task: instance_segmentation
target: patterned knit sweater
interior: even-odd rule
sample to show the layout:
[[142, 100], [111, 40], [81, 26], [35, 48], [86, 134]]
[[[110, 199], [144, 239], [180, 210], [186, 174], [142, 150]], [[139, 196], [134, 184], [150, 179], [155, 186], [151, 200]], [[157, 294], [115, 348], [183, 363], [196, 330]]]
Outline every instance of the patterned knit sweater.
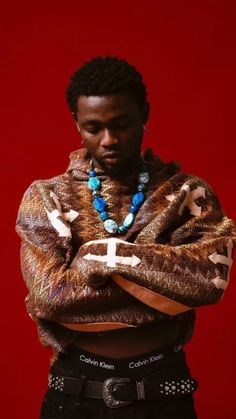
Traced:
[[[27, 309], [31, 317], [37, 322], [39, 334], [43, 344], [53, 347], [56, 352], [61, 351], [83, 332], [98, 332], [127, 327], [134, 327], [156, 324], [158, 334], [158, 324], [178, 322], [182, 324], [180, 340], [183, 344], [191, 337], [195, 307], [219, 302], [228, 284], [233, 248], [236, 243], [236, 233], [234, 225], [224, 214], [215, 195], [207, 183], [194, 176], [181, 173], [176, 162], [165, 164], [148, 149], [144, 155], [150, 177], [145, 201], [137, 214], [133, 225], [124, 236], [112, 235], [106, 232], [97, 212], [93, 207], [93, 200], [88, 184], [89, 157], [85, 149], [72, 152], [70, 164], [66, 172], [49, 180], [35, 181], [24, 194], [17, 218], [17, 232], [22, 237], [21, 254], [22, 273], [29, 292], [26, 298]], [[108, 203], [109, 216], [121, 225], [128, 212], [132, 197], [136, 190], [138, 173], [131, 173], [124, 181], [112, 179], [97, 169], [98, 175], [102, 182], [101, 193]]]

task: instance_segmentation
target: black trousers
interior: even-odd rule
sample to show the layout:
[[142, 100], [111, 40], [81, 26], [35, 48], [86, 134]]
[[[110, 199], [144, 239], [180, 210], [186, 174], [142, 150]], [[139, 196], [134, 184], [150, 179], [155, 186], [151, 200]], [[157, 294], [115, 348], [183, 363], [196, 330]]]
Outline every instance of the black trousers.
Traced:
[[[126, 358], [120, 360], [98, 356], [94, 354], [71, 347], [67, 352], [60, 355], [58, 360], [51, 366], [50, 374], [73, 378], [86, 377], [85, 380], [103, 381], [110, 377], [126, 377], [133, 381], [138, 380], [144, 377], [155, 377], [159, 380], [168, 378], [168, 380], [186, 377], [192, 378], [186, 363], [185, 355], [181, 347], [177, 347], [169, 348], [163, 352], [157, 351], [141, 355], [133, 358]], [[170, 394], [165, 397], [160, 398], [157, 390], [157, 398], [144, 400], [136, 400], [128, 405], [115, 408], [108, 407], [105, 403], [103, 399], [95, 399], [84, 397], [82, 392], [78, 395], [67, 394], [63, 391], [59, 391], [53, 388], [48, 388], [42, 404], [40, 419], [116, 419], [120, 418], [125, 419], [197, 419], [194, 407], [194, 402], [192, 392], [187, 394], [178, 394], [174, 395]], [[193, 392], [197, 386], [195, 385]]]

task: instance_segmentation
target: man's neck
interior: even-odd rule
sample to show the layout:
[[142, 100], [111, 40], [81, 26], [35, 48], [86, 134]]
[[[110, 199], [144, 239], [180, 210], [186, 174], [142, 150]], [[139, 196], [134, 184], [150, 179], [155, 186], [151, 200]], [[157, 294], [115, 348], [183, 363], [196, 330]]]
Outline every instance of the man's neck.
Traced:
[[102, 166], [92, 159], [95, 170], [97, 168], [101, 170], [103, 170], [104, 174], [108, 176], [113, 179], [121, 180], [126, 178], [135, 173], [141, 170], [143, 164], [143, 160], [140, 154], [138, 157], [130, 162], [128, 162], [125, 166], [109, 167]]

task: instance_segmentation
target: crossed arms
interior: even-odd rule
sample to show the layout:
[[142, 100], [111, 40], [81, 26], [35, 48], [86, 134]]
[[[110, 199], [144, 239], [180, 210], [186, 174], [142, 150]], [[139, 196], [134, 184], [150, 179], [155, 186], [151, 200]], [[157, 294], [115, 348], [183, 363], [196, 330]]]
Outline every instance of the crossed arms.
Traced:
[[[28, 310], [32, 316], [60, 322], [67, 321], [67, 314], [101, 309], [101, 301], [108, 299], [110, 306], [117, 307], [129, 302], [130, 294], [145, 304], [167, 314], [174, 315], [198, 306], [215, 303], [220, 300], [229, 281], [229, 273], [232, 263], [232, 251], [236, 241], [236, 234], [234, 225], [224, 214], [220, 207], [217, 199], [207, 184], [197, 178], [183, 176], [183, 182], [168, 182], [168, 187], [160, 189], [157, 193], [159, 202], [165, 202], [162, 208], [157, 211], [150, 222], [143, 226], [133, 243], [113, 238], [107, 239], [102, 242], [98, 240], [83, 244], [74, 256], [70, 234], [60, 235], [50, 217], [52, 210], [42, 195], [42, 182], [34, 182], [24, 195], [19, 211], [17, 222], [17, 231], [22, 238], [21, 251], [21, 261], [22, 271], [29, 293], [27, 300]], [[58, 220], [67, 227], [67, 232], [73, 229], [62, 213], [57, 209]]]

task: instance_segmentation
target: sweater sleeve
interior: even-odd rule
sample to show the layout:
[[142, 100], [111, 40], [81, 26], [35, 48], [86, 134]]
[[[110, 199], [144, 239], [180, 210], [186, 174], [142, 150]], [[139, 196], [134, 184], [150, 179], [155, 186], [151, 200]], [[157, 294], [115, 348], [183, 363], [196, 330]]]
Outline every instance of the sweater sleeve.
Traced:
[[[99, 311], [103, 303], [102, 294], [105, 299], [112, 295], [112, 284], [107, 290], [107, 294], [100, 290], [93, 290], [87, 282], [98, 275], [106, 281], [106, 272], [103, 274], [99, 266], [95, 266], [82, 257], [77, 257], [77, 268], [71, 266], [74, 251], [71, 242], [71, 223], [79, 214], [71, 209], [64, 213], [57, 200], [56, 196], [44, 181], [35, 181], [24, 194], [19, 210], [15, 229], [22, 239], [21, 246], [21, 267], [23, 276], [29, 292], [26, 298], [27, 310], [32, 318], [42, 318], [54, 321], [68, 321], [79, 312], [85, 313], [90, 310]], [[126, 294], [122, 289], [119, 296]]]
[[[94, 264], [106, 264], [108, 269], [114, 280], [118, 285], [146, 304], [168, 314], [177, 314], [195, 307], [218, 302], [221, 298], [229, 282], [230, 269], [233, 261], [232, 257], [233, 249], [236, 243], [236, 233], [234, 223], [224, 215], [217, 198], [207, 183], [198, 178], [191, 176], [186, 177], [178, 175], [160, 191], [159, 201], [163, 203], [162, 209], [140, 233], [134, 243], [112, 238], [102, 241], [94, 241], [83, 245], [79, 251], [80, 256], [89, 260]], [[185, 180], [181, 185], [181, 179]]]

